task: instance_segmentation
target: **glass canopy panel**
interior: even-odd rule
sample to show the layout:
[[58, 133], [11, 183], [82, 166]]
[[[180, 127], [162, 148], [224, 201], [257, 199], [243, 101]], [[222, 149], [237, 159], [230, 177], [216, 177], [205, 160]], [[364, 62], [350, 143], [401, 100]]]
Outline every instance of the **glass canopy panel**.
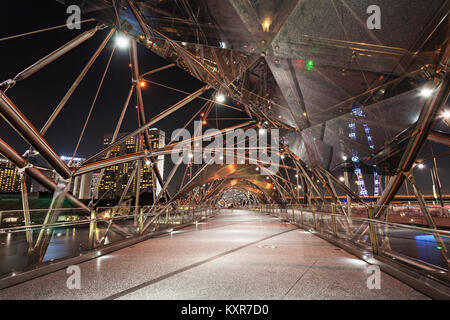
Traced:
[[[302, 131], [302, 137], [305, 141], [309, 158], [308, 164], [313, 166], [318, 165], [331, 170], [339, 165], [360, 163], [369, 166], [376, 164], [372, 160], [375, 154], [396, 137], [413, 125], [417, 120], [425, 101], [420, 95], [418, 90], [412, 90], [396, 96], [367, 106], [353, 104], [352, 111], [341, 116], [313, 126]], [[392, 162], [391, 166], [396, 165]]]

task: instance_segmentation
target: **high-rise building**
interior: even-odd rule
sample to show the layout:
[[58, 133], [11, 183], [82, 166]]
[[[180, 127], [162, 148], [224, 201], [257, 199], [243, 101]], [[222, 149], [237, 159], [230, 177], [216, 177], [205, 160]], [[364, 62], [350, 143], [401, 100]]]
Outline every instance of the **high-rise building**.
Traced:
[[[71, 167], [76, 167], [80, 165], [86, 158], [74, 157], [73, 160], [71, 156], [61, 155], [61, 159]], [[80, 195], [79, 194], [81, 176], [76, 177], [71, 179], [71, 182], [68, 191], [69, 191], [76, 196]], [[37, 182], [34, 179], [31, 183], [31, 192], [48, 192], [48, 190]], [[57, 173], [54, 171], [43, 171], [41, 172], [55, 182], [57, 182]], [[30, 164], [33, 159], [35, 158], [30, 158]], [[37, 164], [35, 160], [33, 164]], [[90, 180], [89, 183], [90, 186]]]
[[[120, 198], [123, 193], [135, 167], [135, 163], [131, 162], [106, 168], [99, 185], [99, 197], [108, 198]], [[130, 137], [126, 141], [112, 149], [110, 157], [115, 157], [138, 152], [139, 148], [139, 141], [138, 137]], [[140, 192], [153, 192], [153, 180], [151, 168], [143, 162], [140, 172]], [[165, 146], [165, 133], [158, 129], [149, 129], [149, 135], [153, 149], [157, 149]], [[133, 179], [126, 195], [134, 195], [136, 191], [136, 179]], [[164, 169], [164, 156], [159, 156], [157, 162], [160, 173], [163, 175]], [[103, 145], [105, 147], [110, 146], [113, 135], [108, 134], [104, 136]], [[160, 192], [161, 188], [160, 184], [156, 180], [156, 195]], [[117, 140], [122, 138], [128, 133], [122, 133], [118, 135]]]
[[[69, 190], [73, 195], [78, 196], [79, 196], [81, 187], [80, 182], [81, 179], [82, 181], [83, 176], [75, 176], [77, 177], [71, 179], [71, 184], [70, 182]], [[61, 159], [71, 167], [76, 167], [80, 166], [82, 162], [86, 160], [85, 158], [79, 157], [74, 157], [62, 155]], [[91, 181], [89, 175], [84, 178], [88, 178], [89, 182], [88, 181], [89, 186], [88, 188], [90, 192], [90, 187]], [[56, 180], [56, 175], [54, 174], [52, 178], [54, 180]]]
[[0, 192], [6, 192], [4, 193], [15, 192], [21, 192], [20, 182], [20, 178], [18, 168], [12, 163], [6, 159], [0, 157]]

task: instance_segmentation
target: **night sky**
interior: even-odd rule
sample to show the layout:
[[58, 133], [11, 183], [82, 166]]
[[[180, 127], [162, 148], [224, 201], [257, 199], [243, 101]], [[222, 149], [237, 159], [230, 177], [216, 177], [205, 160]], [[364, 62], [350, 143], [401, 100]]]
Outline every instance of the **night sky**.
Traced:
[[[107, 34], [108, 30], [102, 30], [89, 40], [64, 56], [8, 91], [8, 95], [11, 99], [33, 123], [38, 130], [41, 128], [98, 46]], [[87, 156], [98, 150], [105, 133], [112, 133], [131, 85], [128, 50], [117, 49], [107, 75], [78, 153], [79, 156]], [[114, 43], [113, 37], [45, 136], [59, 154], [71, 155], [73, 151], [104, 71]], [[83, 32], [95, 26], [95, 22], [83, 24], [82, 31], [63, 29], [17, 39], [0, 42], [2, 55], [0, 73], [0, 79], [13, 78], [17, 73], [47, 54]], [[46, 1], [45, 6], [38, 6], [35, 1], [9, 1], [2, 12], [17, 18], [16, 20], [2, 19], [2, 36], [63, 24], [67, 18], [64, 6], [54, 1]], [[149, 86], [143, 90], [147, 120], [186, 96], [160, 87]], [[184, 91], [192, 92], [201, 87], [202, 83], [179, 69], [174, 68], [152, 76], [152, 80], [173, 86]], [[141, 73], [169, 63], [140, 46], [139, 51], [140, 69]], [[172, 117], [167, 121], [162, 121], [160, 127], [176, 128], [182, 126], [188, 116], [193, 114], [202, 101], [200, 100], [184, 109], [185, 115]], [[132, 97], [121, 132], [137, 128], [137, 114]], [[3, 121], [0, 126], [2, 132], [12, 146], [25, 150], [26, 145]]]
[[[106, 35], [108, 29], [97, 32], [94, 37], [24, 81], [17, 83], [7, 94], [39, 131], [47, 119]], [[131, 85], [128, 50], [116, 49], [112, 62], [77, 155], [81, 157], [88, 157], [101, 148], [104, 134], [113, 132], [118, 118]], [[73, 152], [113, 46], [113, 37], [45, 136], [47, 140], [58, 154], [71, 156]], [[6, 41], [0, 41], [0, 82], [12, 78], [19, 72], [81, 33], [95, 26], [96, 22], [82, 24], [82, 30], [70, 30], [66, 28]], [[66, 23], [67, 16], [65, 6], [53, 0], [41, 1], [25, 0], [23, 1], [2, 1], [0, 25], [0, 38]], [[147, 120], [183, 98], [184, 94], [148, 84], [143, 93]], [[151, 76], [149, 79], [189, 92], [193, 92], [203, 86], [201, 82], [176, 67]], [[165, 131], [169, 138], [174, 129], [181, 128], [205, 102], [198, 99], [155, 126]], [[168, 62], [144, 48], [139, 46], [140, 73], [166, 65]], [[1, 137], [21, 154], [29, 145], [1, 119], [0, 124]], [[438, 167], [445, 193], [449, 193], [450, 167], [449, 157], [438, 158]], [[133, 97], [128, 109], [121, 131], [130, 131], [137, 128], [137, 114]], [[417, 179], [425, 193], [431, 193], [431, 181], [429, 169], [432, 162], [426, 162], [427, 168], [417, 173]], [[241, 113], [219, 109], [220, 117], [246, 117]], [[449, 152], [450, 148], [441, 145], [433, 144], [435, 154], [443, 154]], [[420, 157], [429, 157], [430, 149], [427, 142]], [[448, 127], [440, 123], [439, 128], [448, 132]], [[214, 92], [210, 90], [203, 96], [208, 97]], [[222, 123], [219, 127], [229, 126], [229, 123]], [[167, 166], [165, 172], [166, 176], [171, 166]]]
[[[59, 102], [105, 37], [109, 29], [98, 31], [95, 36], [27, 79], [18, 83], [7, 92], [8, 97], [15, 103], [38, 130], [40, 130]], [[104, 134], [113, 132], [125, 101], [131, 87], [131, 74], [129, 66], [129, 50], [117, 48], [82, 141], [77, 153], [78, 157], [87, 157], [101, 149]], [[114, 36], [103, 51], [55, 121], [44, 136], [58, 154], [68, 156], [72, 155], [112, 50], [114, 43]], [[81, 30], [58, 29], [38, 34], [0, 42], [0, 81], [12, 78], [19, 72], [85, 31], [95, 26], [96, 22], [83, 23]], [[67, 23], [66, 7], [55, 1], [38, 2], [29, 0], [27, 1], [8, 1], [2, 4], [2, 14], [16, 19], [0, 19], [0, 38]], [[148, 84], [143, 90], [143, 95], [147, 121], [186, 96], [181, 93], [158, 86]], [[188, 92], [194, 92], [205, 84], [176, 67], [175, 67], [147, 77], [147, 79]], [[183, 127], [206, 101], [197, 99], [154, 126], [166, 132], [166, 144], [174, 129]], [[138, 44], [140, 74], [170, 63]], [[0, 130], [2, 138], [21, 154], [29, 145], [4, 121], [0, 121]], [[133, 94], [120, 132], [128, 132], [136, 129], [138, 124], [135, 98]], [[239, 112], [219, 107], [218, 113], [220, 117], [246, 116]], [[170, 161], [166, 161], [165, 175], [167, 175], [172, 165]], [[215, 91], [209, 90], [203, 96], [209, 98]], [[229, 122], [221, 122], [218, 127], [230, 126]], [[214, 108], [210, 115], [215, 114]], [[179, 173], [185, 170], [180, 168]]]

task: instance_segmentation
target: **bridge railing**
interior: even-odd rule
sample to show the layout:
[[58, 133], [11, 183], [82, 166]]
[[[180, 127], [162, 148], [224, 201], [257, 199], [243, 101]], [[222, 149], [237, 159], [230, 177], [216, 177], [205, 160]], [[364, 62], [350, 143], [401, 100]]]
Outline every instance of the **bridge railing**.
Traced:
[[30, 210], [28, 224], [23, 211], [17, 210], [0, 211], [0, 279], [6, 277], [50, 263], [81, 255], [94, 250], [99, 250], [126, 240], [149, 237], [160, 232], [170, 232], [177, 228], [198, 222], [213, 215], [216, 210], [203, 206], [184, 206], [165, 208], [159, 207], [155, 208], [147, 207], [138, 207], [137, 212], [134, 207], [114, 207], [97, 208], [89, 214], [78, 209]]
[[297, 205], [263, 205], [254, 207], [253, 210], [270, 214], [286, 221], [297, 224], [327, 239], [353, 247], [365, 253], [367, 258], [376, 256], [394, 260], [425, 272], [425, 273], [450, 284], [449, 265], [450, 231], [441, 229], [425, 227], [409, 224], [389, 222], [374, 218], [374, 208], [369, 206], [365, 208], [365, 218], [361, 215], [345, 215], [334, 205], [315, 206]]

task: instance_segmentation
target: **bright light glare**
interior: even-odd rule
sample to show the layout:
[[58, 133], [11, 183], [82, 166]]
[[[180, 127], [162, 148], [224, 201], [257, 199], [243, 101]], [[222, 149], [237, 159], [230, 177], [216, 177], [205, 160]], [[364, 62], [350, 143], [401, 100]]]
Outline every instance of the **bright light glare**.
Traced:
[[433, 89], [428, 88], [424, 88], [420, 91], [420, 95], [423, 97], [427, 98], [431, 97], [434, 91]]
[[426, 166], [422, 163], [420, 163], [419, 165], [418, 163], [418, 168], [421, 169], [422, 169]]
[[342, 182], [344, 182], [345, 178], [344, 180], [344, 177], [340, 177], [339, 180]]
[[225, 96], [221, 94], [218, 94], [216, 97], [216, 102], [221, 103], [223, 103], [225, 100]]
[[126, 36], [122, 35], [117, 35], [116, 38], [116, 44], [119, 48], [123, 49], [128, 48], [129, 44], [129, 40]]
[[270, 18], [266, 18], [262, 23], [262, 27], [264, 32], [269, 32], [270, 30], [271, 23], [271, 19]]
[[447, 120], [450, 120], [450, 110], [444, 110], [442, 114], [442, 117]]
[[146, 160], [145, 163], [148, 167], [151, 163], [150, 160]]

